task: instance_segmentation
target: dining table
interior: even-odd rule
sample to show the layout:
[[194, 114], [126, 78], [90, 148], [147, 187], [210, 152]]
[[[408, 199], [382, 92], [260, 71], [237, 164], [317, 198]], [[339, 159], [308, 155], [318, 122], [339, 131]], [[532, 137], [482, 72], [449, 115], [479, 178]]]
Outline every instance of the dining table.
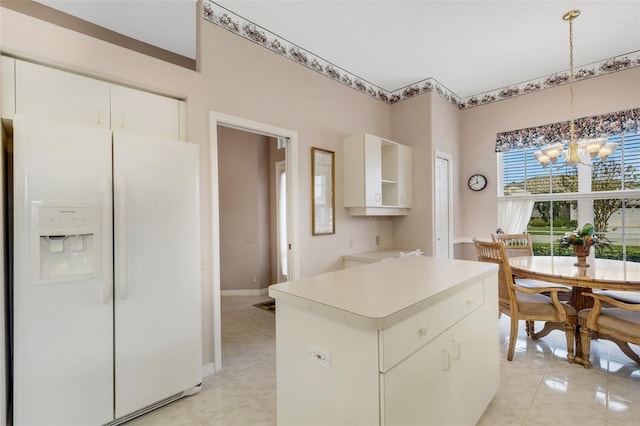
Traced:
[[[584, 293], [590, 293], [594, 291], [605, 290], [611, 295], [617, 292], [618, 298], [626, 296], [621, 292], [640, 291], [640, 263], [628, 261], [596, 258], [592, 256], [587, 258], [587, 266], [578, 266], [576, 257], [570, 256], [519, 256], [509, 258], [509, 263], [513, 276], [567, 286], [572, 288], [568, 303], [578, 311], [593, 307], [593, 298], [584, 296]], [[576, 330], [575, 362], [583, 364], [582, 354], [580, 340], [580, 333]], [[542, 331], [537, 334], [543, 336], [552, 330], [562, 328], [559, 324], [547, 322]], [[595, 332], [592, 337], [598, 338]]]
[[514, 276], [559, 284], [572, 287], [571, 297], [568, 303], [577, 310], [593, 307], [593, 299], [582, 295], [586, 292], [591, 292], [595, 289], [617, 291], [640, 291], [640, 263], [629, 261], [587, 257], [587, 266], [576, 266], [576, 257], [570, 256], [519, 256], [509, 258], [509, 263]]

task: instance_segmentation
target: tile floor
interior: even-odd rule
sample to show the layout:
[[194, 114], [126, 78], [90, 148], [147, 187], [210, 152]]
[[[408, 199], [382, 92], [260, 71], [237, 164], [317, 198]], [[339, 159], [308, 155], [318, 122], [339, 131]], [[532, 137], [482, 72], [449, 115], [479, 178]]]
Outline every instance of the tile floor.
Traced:
[[[524, 329], [520, 330], [514, 361], [506, 361], [507, 338], [509, 327], [508, 317], [503, 316], [500, 321], [501, 361], [501, 386], [478, 424], [483, 425], [637, 425], [640, 421], [640, 366], [624, 356], [616, 346], [606, 341], [594, 341], [592, 345], [592, 368], [588, 370], [579, 365], [567, 363], [564, 335], [557, 330], [539, 341], [526, 340]], [[267, 296], [228, 296], [222, 298], [223, 370], [204, 379], [202, 391], [193, 396], [185, 398], [129, 422], [126, 426], [141, 426], [276, 425], [275, 368], [275, 315], [251, 305], [266, 300]]]

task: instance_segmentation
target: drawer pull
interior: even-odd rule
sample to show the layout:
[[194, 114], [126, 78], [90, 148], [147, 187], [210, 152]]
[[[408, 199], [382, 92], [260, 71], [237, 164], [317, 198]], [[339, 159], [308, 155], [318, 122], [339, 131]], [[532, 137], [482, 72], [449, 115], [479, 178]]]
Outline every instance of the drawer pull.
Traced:
[[461, 353], [461, 348], [460, 341], [456, 339], [452, 339], [453, 353], [453, 359], [456, 360], [460, 359]]
[[466, 305], [468, 306], [472, 306], [474, 302], [473, 297], [468, 297], [465, 301]]
[[428, 332], [428, 327], [426, 326], [422, 326], [418, 328], [418, 333], [422, 336], [426, 335]]
[[446, 349], [442, 349], [443, 357], [443, 367], [442, 371], [450, 371], [451, 369], [451, 353]]

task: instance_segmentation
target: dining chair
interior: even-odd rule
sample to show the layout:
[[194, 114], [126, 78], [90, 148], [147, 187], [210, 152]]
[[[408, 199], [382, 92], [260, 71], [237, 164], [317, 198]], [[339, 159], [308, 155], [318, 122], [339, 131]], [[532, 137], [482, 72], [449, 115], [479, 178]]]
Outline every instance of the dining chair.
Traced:
[[[504, 244], [506, 253], [508, 257], [527, 256], [534, 256], [533, 245], [531, 236], [529, 233], [519, 234], [494, 234], [491, 235], [494, 242], [501, 242]], [[515, 278], [516, 284], [528, 287], [546, 285], [541, 281], [520, 278], [516, 276]], [[572, 288], [567, 286], [564, 286], [569, 290], [558, 295], [560, 301], [566, 302], [570, 300]], [[562, 286], [559, 284], [554, 284], [554, 286]]]
[[[577, 314], [574, 308], [558, 299], [558, 293], [569, 292], [565, 286], [555, 286], [548, 283], [527, 280], [526, 285], [516, 284], [509, 264], [505, 246], [502, 242], [495, 242], [483, 241], [473, 238], [478, 260], [482, 262], [489, 262], [499, 265], [499, 275], [498, 279], [499, 291], [499, 311], [509, 316], [511, 321], [510, 328], [510, 338], [507, 356], [508, 361], [513, 360], [518, 331], [518, 326], [520, 319], [526, 321], [526, 331], [529, 338], [537, 339], [546, 335], [548, 331], [543, 334], [535, 333], [533, 327], [534, 321], [544, 321], [563, 328], [566, 336], [567, 352], [567, 359], [572, 363], [575, 357], [574, 345]], [[544, 330], [551, 329], [545, 326]]]
[[640, 304], [633, 298], [626, 298], [629, 303], [622, 301], [618, 298], [611, 297], [604, 292], [583, 293], [583, 295], [594, 299], [594, 304], [592, 308], [582, 309], [578, 314], [578, 323], [580, 327], [580, 335], [582, 354], [582, 363], [585, 368], [589, 368], [591, 364], [590, 359], [590, 349], [593, 333], [597, 333], [597, 338], [613, 341], [630, 359], [640, 364], [640, 356], [632, 350], [628, 343], [640, 345]]
[[523, 234], [492, 234], [492, 240], [495, 242], [500, 241], [505, 245], [506, 253], [509, 257], [524, 256], [533, 256], [534, 254], [532, 240], [529, 233], [525, 233]]

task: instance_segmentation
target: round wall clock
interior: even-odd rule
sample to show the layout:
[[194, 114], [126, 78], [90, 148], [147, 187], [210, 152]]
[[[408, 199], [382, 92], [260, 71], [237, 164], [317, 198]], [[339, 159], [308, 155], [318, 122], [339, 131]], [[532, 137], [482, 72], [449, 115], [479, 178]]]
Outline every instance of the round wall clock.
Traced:
[[474, 174], [469, 178], [468, 183], [469, 188], [474, 191], [480, 191], [486, 188], [487, 184], [487, 180], [485, 176], [481, 174]]

